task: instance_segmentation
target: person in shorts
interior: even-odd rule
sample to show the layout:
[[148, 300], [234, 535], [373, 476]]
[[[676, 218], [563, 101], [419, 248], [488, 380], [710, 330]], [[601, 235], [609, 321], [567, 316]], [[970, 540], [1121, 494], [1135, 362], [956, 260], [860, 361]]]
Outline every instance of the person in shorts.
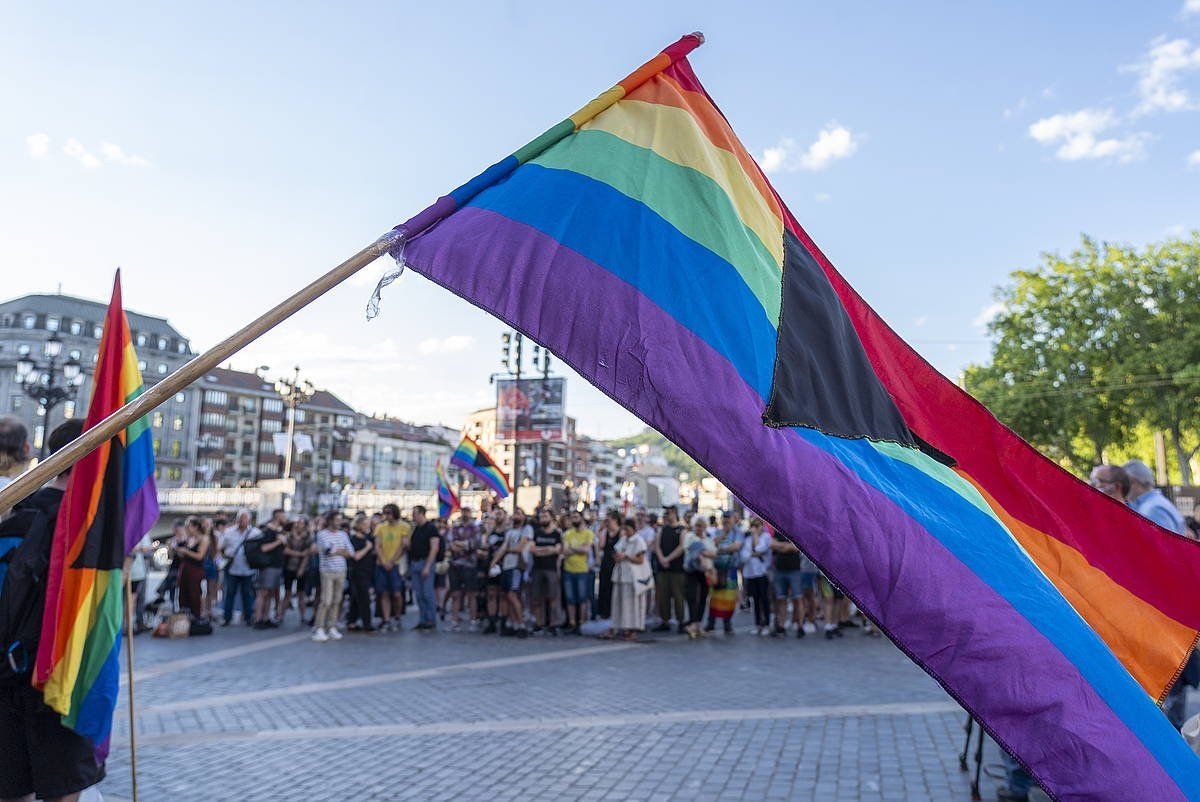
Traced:
[[803, 626], [804, 612], [802, 597], [806, 592], [811, 595], [813, 577], [802, 570], [803, 556], [797, 546], [783, 534], [777, 531], [773, 534], [770, 549], [773, 557], [774, 575], [773, 579], [775, 623], [771, 633], [772, 638], [786, 635], [786, 623], [788, 619], [788, 603], [792, 603], [794, 620], [798, 638], [804, 638], [806, 633]]
[[403, 575], [407, 568], [406, 554], [412, 530], [411, 526], [400, 518], [400, 510], [397, 504], [386, 504], [382, 509], [382, 520], [374, 529], [376, 548], [376, 566], [374, 572], [374, 589], [380, 605], [381, 619], [380, 630], [397, 631], [401, 628], [400, 621], [405, 611]]
[[282, 616], [278, 611], [279, 597], [285, 560], [286, 532], [286, 516], [284, 510], [277, 509], [272, 512], [271, 519], [264, 525], [261, 531], [262, 544], [261, 551], [267, 564], [258, 570], [255, 580], [257, 595], [255, 606], [255, 629], [264, 629], [277, 627]]
[[478, 580], [477, 553], [480, 548], [480, 534], [471, 509], [465, 507], [460, 509], [458, 520], [447, 533], [449, 561], [449, 598], [451, 609], [451, 631], [457, 631], [461, 629], [464, 610], [469, 606], [467, 613], [472, 628], [476, 627], [475, 612], [476, 595], [479, 587]]
[[499, 564], [501, 568], [501, 587], [504, 592], [507, 608], [508, 632], [502, 630], [502, 634], [513, 634], [521, 638], [529, 636], [524, 621], [524, 607], [521, 596], [525, 557], [533, 536], [533, 528], [528, 524], [524, 511], [518, 507], [514, 510], [509, 528], [505, 530], [504, 539], [493, 559], [493, 565]]
[[492, 511], [481, 539], [477, 563], [477, 570], [485, 592], [485, 611], [487, 622], [482, 634], [490, 634], [498, 631], [501, 619], [506, 613], [502, 583], [502, 573], [492, 567], [497, 565], [499, 549], [503, 546], [507, 526], [506, 515], [503, 510], [498, 508]]
[[589, 584], [593, 576], [590, 570], [590, 560], [593, 556], [595, 540], [595, 534], [584, 522], [583, 516], [578, 512], [573, 512], [570, 517], [569, 527], [563, 536], [563, 581], [565, 593], [567, 626], [569, 634], [580, 635], [582, 622], [588, 620], [590, 592]]
[[530, 594], [535, 624], [535, 632], [547, 631], [556, 635], [555, 623], [558, 619], [559, 600], [562, 590], [559, 572], [559, 563], [562, 553], [562, 535], [555, 523], [549, 510], [543, 509], [537, 514], [537, 524], [534, 529], [532, 549], [533, 561]]
[[[88, 739], [62, 725], [60, 714], [45, 704], [42, 693], [31, 685], [31, 676], [38, 649], [36, 639], [41, 627], [30, 627], [35, 641], [23, 640], [0, 671], [0, 800], [76, 800], [81, 791], [105, 779], [105, 763], [96, 759], [94, 746]], [[11, 650], [10, 637], [18, 636], [28, 615], [42, 616], [55, 525], [70, 473], [69, 469], [17, 505], [3, 523], [3, 536], [20, 539], [8, 554], [9, 568], [0, 600], [0, 650]], [[73, 418], [52, 430], [48, 443], [52, 454], [82, 433], [83, 418]], [[26, 596], [22, 588], [34, 591]]]
[[308, 517], [301, 516], [292, 522], [288, 531], [284, 551], [285, 561], [283, 571], [284, 598], [282, 604], [284, 615], [291, 607], [292, 598], [296, 600], [299, 619], [302, 624], [307, 618], [307, 575], [315, 541]]

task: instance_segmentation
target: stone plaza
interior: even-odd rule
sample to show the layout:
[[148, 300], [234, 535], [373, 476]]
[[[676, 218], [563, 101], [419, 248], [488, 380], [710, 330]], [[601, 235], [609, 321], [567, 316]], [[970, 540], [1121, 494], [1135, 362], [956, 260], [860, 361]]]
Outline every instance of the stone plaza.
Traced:
[[[295, 800], [299, 799], [528, 800], [968, 800], [970, 779], [958, 768], [966, 716], [953, 700], [888, 641], [853, 629], [836, 640], [755, 637], [742, 613], [735, 634], [692, 643], [672, 633], [632, 645], [578, 637], [504, 638], [467, 633], [346, 634], [344, 641], [314, 644], [292, 615], [278, 631], [264, 633], [233, 625], [201, 639], [135, 641], [139, 790], [141, 800]], [[107, 778], [99, 787], [108, 800], [131, 797], [127, 686], [123, 681]], [[991, 799], [996, 782], [984, 776], [983, 797]], [[998, 764], [999, 755], [989, 743], [984, 764]]]

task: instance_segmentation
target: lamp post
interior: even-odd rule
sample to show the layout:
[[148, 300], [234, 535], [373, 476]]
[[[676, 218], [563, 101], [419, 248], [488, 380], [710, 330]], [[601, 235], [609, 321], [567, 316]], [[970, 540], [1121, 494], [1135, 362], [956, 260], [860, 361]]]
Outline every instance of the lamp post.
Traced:
[[38, 402], [44, 414], [39, 460], [44, 460], [47, 453], [51, 414], [54, 408], [67, 401], [74, 399], [83, 380], [82, 366], [76, 358], [72, 357], [59, 365], [63, 343], [57, 333], [52, 333], [49, 339], [45, 342], [43, 352], [46, 362], [38, 362], [26, 354], [17, 361], [15, 378], [26, 396]]
[[275, 389], [279, 393], [288, 409], [287, 446], [283, 479], [290, 478], [294, 445], [295, 421], [297, 408], [311, 399], [315, 393], [315, 388], [309, 380], [300, 381], [300, 369], [297, 365], [291, 378], [281, 378], [275, 382]]
[[[519, 391], [523, 367], [523, 335], [517, 331], [503, 333], [501, 337], [502, 347], [502, 365], [510, 375], [515, 378]], [[517, 496], [519, 492], [521, 463], [520, 462], [520, 441], [514, 438], [513, 445], [513, 474], [512, 479], [514, 508], [518, 505]], [[498, 416], [500, 411], [498, 406], [496, 411]], [[515, 345], [515, 354], [512, 352]]]

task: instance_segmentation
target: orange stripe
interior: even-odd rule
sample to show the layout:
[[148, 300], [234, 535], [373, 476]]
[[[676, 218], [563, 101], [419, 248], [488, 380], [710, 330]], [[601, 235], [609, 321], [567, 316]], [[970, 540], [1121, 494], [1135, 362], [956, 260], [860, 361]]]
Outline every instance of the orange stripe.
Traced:
[[1115, 582], [1103, 572], [1091, 565], [1079, 551], [1011, 516], [968, 474], [956, 468], [957, 473], [973, 484], [1035, 562], [1073, 607], [1101, 637], [1131, 674], [1153, 698], [1160, 699], [1181, 668], [1197, 638], [1197, 631], [1175, 620]]
[[660, 74], [653, 81], [648, 81], [632, 93], [629, 98], [683, 109], [692, 114], [700, 128], [712, 144], [733, 154], [772, 212], [782, 220], [783, 216], [780, 202], [755, 163], [725, 119], [704, 95], [685, 89], [670, 75]]
[[640, 67], [617, 84], [627, 93], [631, 87], [636, 88], [640, 84], [649, 80], [649, 78], [667, 68], [671, 63], [671, 58], [664, 53], [661, 53]]

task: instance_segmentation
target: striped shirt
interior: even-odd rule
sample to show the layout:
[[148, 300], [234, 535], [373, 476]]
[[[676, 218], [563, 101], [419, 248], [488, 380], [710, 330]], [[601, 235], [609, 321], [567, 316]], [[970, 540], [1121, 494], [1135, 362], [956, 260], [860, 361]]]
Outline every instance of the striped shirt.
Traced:
[[346, 557], [340, 555], [335, 555], [330, 552], [339, 549], [353, 551], [348, 535], [343, 531], [326, 530], [319, 531], [317, 538], [319, 557], [319, 568], [321, 572], [345, 573], [347, 569]]

